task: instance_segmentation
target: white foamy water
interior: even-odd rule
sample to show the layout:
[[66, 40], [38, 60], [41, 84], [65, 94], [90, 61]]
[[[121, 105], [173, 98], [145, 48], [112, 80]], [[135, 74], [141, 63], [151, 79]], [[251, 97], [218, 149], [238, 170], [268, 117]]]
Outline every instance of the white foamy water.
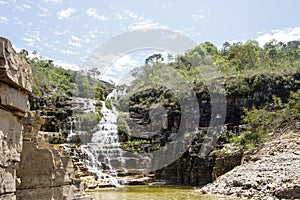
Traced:
[[90, 171], [96, 174], [98, 178], [105, 179], [109, 179], [110, 183], [111, 184], [118, 187], [120, 184], [117, 178], [117, 170], [121, 170], [126, 171], [124, 168], [124, 160], [118, 139], [118, 135], [117, 120], [118, 114], [115, 108], [113, 106], [113, 110], [108, 109], [103, 100], [101, 112], [103, 116], [101, 120], [95, 129], [90, 143], [83, 145], [80, 147], [86, 159], [83, 161], [87, 166]]

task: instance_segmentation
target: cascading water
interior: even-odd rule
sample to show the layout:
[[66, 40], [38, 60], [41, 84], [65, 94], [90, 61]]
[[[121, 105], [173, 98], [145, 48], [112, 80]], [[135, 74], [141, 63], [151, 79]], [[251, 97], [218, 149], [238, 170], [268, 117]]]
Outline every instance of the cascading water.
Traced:
[[108, 179], [111, 185], [119, 187], [121, 180], [118, 179], [117, 176], [118, 171], [126, 171], [124, 168], [124, 160], [118, 139], [117, 120], [118, 114], [114, 106], [111, 110], [107, 108], [104, 101], [102, 101], [102, 107], [101, 112], [103, 116], [97, 127], [96, 127], [92, 137], [91, 142], [86, 145], [82, 145], [80, 148], [83, 153], [84, 161], [83, 161], [91, 172], [97, 175], [98, 179]]
[[76, 123], [77, 125], [77, 119], [75, 118], [69, 118], [69, 123], [68, 121], [70, 128], [70, 132], [67, 138], [67, 142], [69, 143], [72, 142], [73, 138], [77, 136], [75, 132], [73, 131], [73, 127], [74, 127]]
[[[87, 131], [81, 131], [80, 126], [84, 128], [86, 124], [80, 124], [80, 120], [73, 118], [70, 120], [71, 126], [75, 124], [75, 128], [70, 130], [69, 142], [79, 137], [84, 144], [75, 147], [67, 144], [62, 145], [71, 155], [75, 157], [76, 162], [83, 163], [87, 170], [96, 176], [96, 180], [106, 185], [108, 184], [117, 187], [124, 184], [129, 184], [132, 182], [139, 182], [148, 181], [150, 178], [145, 176], [144, 171], [147, 167], [149, 162], [149, 158], [136, 155], [121, 149], [121, 145], [118, 140], [119, 140], [117, 123], [118, 113], [113, 105], [111, 110], [107, 108], [104, 101], [102, 101], [102, 107], [101, 111], [102, 117], [99, 123], [93, 130]], [[88, 139], [85, 137], [89, 131], [93, 135]], [[82, 107], [82, 110], [89, 110], [91, 112], [91, 100], [88, 109]], [[108, 95], [107, 99], [113, 98], [114, 92]], [[93, 112], [95, 112], [95, 108], [94, 106]], [[80, 112], [84, 114], [88, 112]]]

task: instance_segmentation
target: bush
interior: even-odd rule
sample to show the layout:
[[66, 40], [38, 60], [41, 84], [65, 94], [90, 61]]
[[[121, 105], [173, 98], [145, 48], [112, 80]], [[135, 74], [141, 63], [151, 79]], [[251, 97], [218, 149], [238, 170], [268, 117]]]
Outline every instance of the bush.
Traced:
[[80, 130], [85, 131], [91, 130], [91, 129], [95, 128], [101, 119], [102, 116], [100, 114], [96, 113], [88, 113], [84, 114], [81, 114], [74, 117], [77, 117], [80, 123]]
[[105, 101], [105, 105], [108, 109], [112, 109], [112, 104], [111, 100], [107, 100]]

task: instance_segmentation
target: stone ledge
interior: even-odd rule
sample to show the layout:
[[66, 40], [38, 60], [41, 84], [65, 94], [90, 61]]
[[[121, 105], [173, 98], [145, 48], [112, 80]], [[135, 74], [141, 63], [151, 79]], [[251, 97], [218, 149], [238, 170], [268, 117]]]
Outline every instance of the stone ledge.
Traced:
[[11, 86], [12, 87], [21, 89], [27, 92], [32, 92], [31, 81], [31, 67], [24, 58], [20, 57], [14, 50], [10, 41], [4, 38], [0, 37], [0, 78], [1, 82], [3, 82]]
[[13, 88], [8, 87], [7, 85], [2, 85], [0, 82], [0, 105], [1, 105], [10, 110], [19, 111], [25, 113], [27, 109], [27, 100], [28, 102], [27, 94], [24, 94], [26, 93], [20, 91]]

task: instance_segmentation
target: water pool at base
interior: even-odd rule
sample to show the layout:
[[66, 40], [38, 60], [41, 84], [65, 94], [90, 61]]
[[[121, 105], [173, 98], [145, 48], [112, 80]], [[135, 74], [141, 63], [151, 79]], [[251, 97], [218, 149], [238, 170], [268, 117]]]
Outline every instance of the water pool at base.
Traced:
[[120, 188], [104, 189], [85, 193], [90, 196], [95, 200], [215, 200], [222, 199], [222, 200], [229, 199], [233, 199], [226, 197], [211, 195], [203, 195], [195, 192], [195, 188], [187, 187], [165, 186], [128, 186]]

